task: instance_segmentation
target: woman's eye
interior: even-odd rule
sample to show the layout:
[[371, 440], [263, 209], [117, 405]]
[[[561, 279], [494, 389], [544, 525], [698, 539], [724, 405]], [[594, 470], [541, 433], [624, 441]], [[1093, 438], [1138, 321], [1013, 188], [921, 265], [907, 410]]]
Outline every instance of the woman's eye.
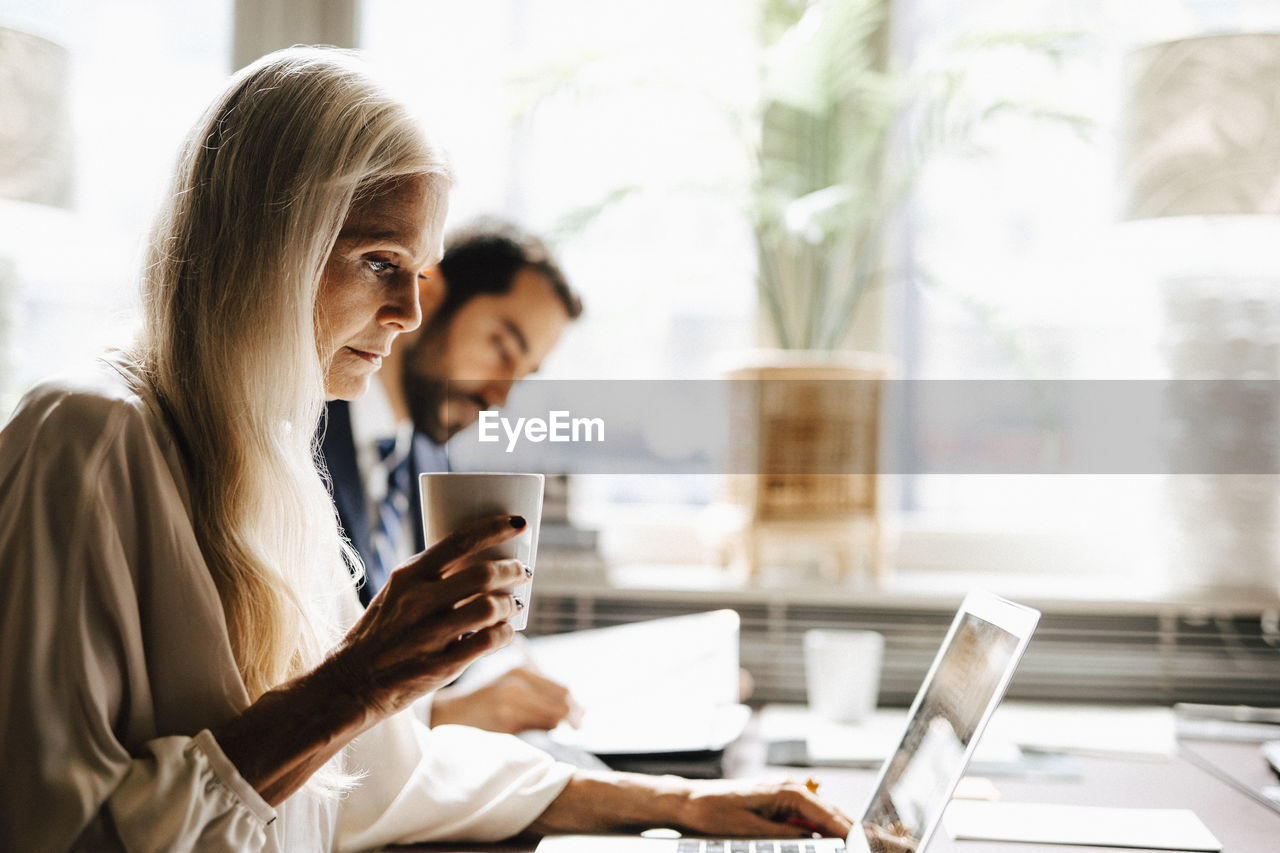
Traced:
[[398, 267], [389, 261], [373, 260], [368, 260], [366, 263], [371, 271], [376, 274], [381, 274], [393, 271]]

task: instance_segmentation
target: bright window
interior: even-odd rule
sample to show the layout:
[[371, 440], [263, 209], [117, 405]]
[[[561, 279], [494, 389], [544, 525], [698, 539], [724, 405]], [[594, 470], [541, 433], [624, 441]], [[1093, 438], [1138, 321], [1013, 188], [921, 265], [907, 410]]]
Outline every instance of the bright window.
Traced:
[[230, 72], [231, 0], [203, 0], [178, 4], [152, 0], [99, 3], [83, 0], [9, 0], [0, 14], [0, 24], [40, 35], [68, 50], [74, 177], [70, 210], [0, 200], [0, 315], [7, 317], [10, 335], [0, 340], [0, 416], [6, 417], [23, 390], [47, 375], [79, 368], [106, 346], [127, 341], [135, 313], [138, 275], [145, 236], [165, 190], [184, 135]]
[[713, 376], [718, 353], [752, 344], [754, 252], [741, 198], [750, 141], [742, 124], [755, 96], [754, 8], [734, 0], [593, 2], [589, 0], [464, 4], [435, 0], [366, 0], [361, 28], [363, 44], [426, 118], [430, 130], [449, 149], [460, 177], [450, 208], [454, 223], [476, 214], [504, 214], [551, 239], [586, 303], [588, 313], [556, 350], [542, 373], [580, 378], [676, 378]]
[[[987, 103], [1002, 95], [1014, 102], [1086, 120], [1083, 126], [1057, 120], [1030, 119], [1016, 107], [981, 129], [974, 140], [982, 155], [945, 157], [932, 164], [916, 194], [905, 235], [907, 275], [900, 291], [900, 350], [908, 375], [929, 378], [1157, 379], [1169, 376], [1161, 275], [1231, 265], [1280, 281], [1280, 263], [1269, 249], [1278, 236], [1275, 222], [1255, 222], [1228, 247], [1210, 223], [1191, 221], [1122, 222], [1119, 207], [1121, 103], [1124, 57], [1136, 47], [1160, 41], [1223, 32], [1278, 30], [1280, 8], [1266, 2], [1177, 0], [997, 3], [915, 0], [904, 18], [902, 41], [918, 56], [928, 56], [967, 36], [1006, 32], [1013, 43], [1051, 33], [1068, 34], [1061, 56], [1012, 47], [991, 51], [971, 68], [972, 95]], [[907, 517], [924, 528], [1027, 534], [1060, 543], [1060, 548], [1027, 549], [1029, 567], [1093, 569], [1149, 581], [1182, 575], [1187, 555], [1166, 545], [1185, 522], [1172, 517], [1168, 479], [1156, 476], [1050, 477], [917, 477], [905, 483]], [[1275, 535], [1269, 524], [1239, 534], [1261, 538]]]
[[[546, 367], [550, 376], [645, 378], [712, 376], [724, 356], [755, 342], [754, 255], [740, 190], [750, 173], [740, 120], [751, 115], [761, 53], [756, 4], [711, 0], [598, 4], [568, 0], [484, 5], [367, 0], [363, 25], [365, 44], [413, 88], [459, 165], [456, 213], [499, 212], [552, 235], [569, 214], [617, 191], [621, 198], [556, 243], [571, 277], [585, 293], [589, 312]], [[902, 0], [894, 3], [894, 54], [899, 65], [921, 67], [967, 55], [965, 95], [980, 103], [1020, 104], [981, 124], [964, 153], [939, 155], [928, 164], [896, 238], [883, 329], [904, 377], [940, 379], [1150, 379], [1165, 376], [1152, 246], [1169, 253], [1140, 223], [1118, 223], [1116, 141], [1122, 60], [1127, 50], [1146, 42], [1219, 31], [1280, 28], [1280, 8], [1263, 0], [1087, 0], [1081, 3]], [[1158, 476], [897, 476], [888, 484], [903, 528], [901, 560], [926, 568], [1000, 568], [1056, 574], [1097, 573], [1158, 581], [1166, 510]], [[602, 497], [623, 501], [650, 487], [635, 482], [604, 489]], [[393, 56], [405, 32], [419, 33], [420, 54]], [[973, 41], [998, 34], [1006, 46], [974, 51]], [[656, 500], [680, 500], [680, 489], [651, 485]], [[686, 489], [686, 500], [706, 500], [707, 490]]]
[[[725, 0], [532, 0], [463, 4], [438, 0], [364, 0], [362, 42], [451, 153], [460, 177], [451, 208], [454, 223], [480, 213], [503, 213], [550, 238], [570, 277], [584, 294], [587, 312], [543, 368], [547, 377], [653, 379], [714, 377], [731, 356], [756, 344], [755, 254], [746, 203], [761, 52], [757, 4]], [[1221, 31], [1280, 30], [1280, 6], [1267, 0], [1030, 0], [1012, 5], [994, 0], [894, 0], [893, 50], [903, 67], [951, 61], [964, 38], [1008, 34], [1004, 48], [966, 52], [966, 94], [981, 103], [1004, 99], [1024, 105], [981, 125], [969, 153], [938, 156], [926, 168], [895, 238], [880, 330], [904, 377], [940, 379], [1164, 377], [1158, 269], [1174, 243], [1183, 258], [1213, 240], [1172, 238], [1145, 223], [1118, 222], [1116, 190], [1120, 68], [1126, 50], [1146, 42]], [[21, 391], [42, 376], [79, 365], [105, 344], [122, 341], [133, 318], [140, 250], [183, 135], [229, 73], [232, 0], [185, 3], [9, 0], [0, 23], [44, 35], [69, 49], [76, 178], [71, 211], [0, 201], [0, 312], [10, 332], [0, 342], [0, 413], [7, 414]], [[1091, 572], [1158, 580], [1167, 512], [1158, 477], [919, 476], [890, 478], [891, 515], [902, 527], [900, 564], [925, 568], [995, 567], [1060, 575]], [[585, 485], [590, 502], [604, 522], [654, 513], [663, 546], [687, 556], [698, 551], [689, 509], [713, 501], [719, 487], [703, 478], [600, 480]], [[1280, 260], [1256, 256], [1280, 242], [1264, 222], [1235, 252], [1273, 275]], [[1059, 56], [1018, 45], [1056, 33]], [[1034, 105], [1083, 121], [1029, 118]]]

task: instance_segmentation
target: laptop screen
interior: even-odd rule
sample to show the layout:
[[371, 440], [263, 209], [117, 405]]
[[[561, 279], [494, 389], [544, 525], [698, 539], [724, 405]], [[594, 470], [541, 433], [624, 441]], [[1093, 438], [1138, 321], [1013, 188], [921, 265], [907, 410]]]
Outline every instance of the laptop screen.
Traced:
[[1029, 636], [1029, 630], [1009, 630], [981, 617], [966, 605], [957, 616], [912, 709], [906, 731], [890, 760], [885, 764], [876, 789], [862, 819], [862, 827], [870, 839], [880, 839], [881, 845], [870, 842], [870, 850], [882, 849], [890, 839], [889, 849], [904, 851], [919, 850], [938, 823], [965, 768], [975, 740], [1001, 698]]

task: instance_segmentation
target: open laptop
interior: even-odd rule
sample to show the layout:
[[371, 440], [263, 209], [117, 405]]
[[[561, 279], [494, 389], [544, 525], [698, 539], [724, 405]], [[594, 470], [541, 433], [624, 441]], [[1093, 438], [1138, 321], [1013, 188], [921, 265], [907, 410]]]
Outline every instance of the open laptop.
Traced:
[[998, 705], [1038, 622], [1039, 612], [984, 592], [972, 592], [965, 598], [912, 705], [905, 730], [893, 754], [882, 765], [874, 792], [847, 839], [725, 839], [721, 840], [654, 838], [631, 836], [548, 836], [538, 845], [536, 853], [712, 853], [840, 853], [917, 853], [923, 851], [941, 822], [944, 811], [976, 747], [983, 728]]

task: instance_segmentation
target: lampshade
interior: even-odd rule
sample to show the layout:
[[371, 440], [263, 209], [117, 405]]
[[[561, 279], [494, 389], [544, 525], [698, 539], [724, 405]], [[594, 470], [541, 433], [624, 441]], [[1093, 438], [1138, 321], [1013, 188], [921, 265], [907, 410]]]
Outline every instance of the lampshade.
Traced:
[[69, 56], [64, 48], [39, 36], [0, 26], [0, 198], [64, 207], [71, 205], [72, 167], [69, 98]]
[[1195, 215], [1250, 214], [1280, 214], [1280, 34], [1228, 34], [1184, 39], [1139, 48], [1128, 57], [1121, 148], [1122, 217], [1132, 219]]

